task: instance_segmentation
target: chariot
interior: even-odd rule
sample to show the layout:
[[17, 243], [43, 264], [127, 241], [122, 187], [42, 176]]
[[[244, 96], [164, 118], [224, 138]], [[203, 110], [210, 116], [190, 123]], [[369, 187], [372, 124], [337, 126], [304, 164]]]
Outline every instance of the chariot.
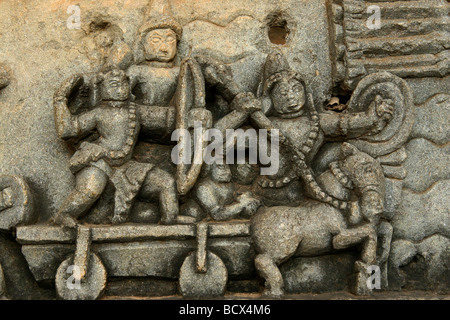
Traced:
[[223, 294], [229, 276], [237, 276], [254, 272], [253, 261], [254, 254], [250, 238], [250, 223], [244, 220], [236, 221], [226, 222], [203, 222], [187, 225], [147, 225], [127, 224], [115, 226], [97, 225], [81, 225], [76, 229], [64, 229], [58, 226], [44, 225], [21, 226], [17, 228], [17, 241], [22, 244], [22, 251], [36, 280], [54, 280], [58, 296], [64, 299], [95, 299], [100, 297], [106, 286], [108, 277], [152, 277], [170, 279], [178, 279], [180, 290], [183, 296], [218, 296]]

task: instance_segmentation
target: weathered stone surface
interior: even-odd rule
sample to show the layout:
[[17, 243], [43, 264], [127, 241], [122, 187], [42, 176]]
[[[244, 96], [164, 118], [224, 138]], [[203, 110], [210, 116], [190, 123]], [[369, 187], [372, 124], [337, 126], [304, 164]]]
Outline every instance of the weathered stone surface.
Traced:
[[447, 94], [437, 94], [429, 99], [421, 105], [417, 106], [415, 109], [415, 117], [416, 119], [411, 136], [417, 138], [423, 138], [440, 145], [450, 142], [450, 135], [448, 123], [450, 122], [450, 96]]
[[8, 71], [5, 65], [0, 65], [0, 90], [4, 88], [9, 85], [10, 81], [10, 76]]
[[384, 215], [389, 218], [392, 218], [396, 214], [398, 207], [402, 201], [402, 189], [404, 184], [402, 180], [394, 179], [386, 179], [386, 184], [385, 182], [386, 189], [385, 202], [384, 207], [385, 205], [385, 210]]
[[28, 264], [30, 270], [36, 280], [36, 281], [47, 280], [53, 280], [56, 274], [56, 272], [61, 263], [68, 257], [74, 253], [76, 247], [69, 245], [40, 245], [32, 246], [24, 245], [22, 248], [22, 252]]
[[411, 88], [413, 92], [415, 103], [417, 105], [423, 104], [428, 100], [434, 96], [440, 94], [444, 94], [448, 92], [448, 85], [450, 77], [449, 75], [442, 77], [428, 77], [424, 79], [418, 78], [410, 78], [406, 79]]
[[286, 291], [292, 293], [317, 293], [341, 291], [349, 290], [351, 285], [350, 280], [350, 276], [353, 272], [353, 265], [357, 256], [350, 254], [343, 254], [339, 255], [330, 255], [312, 258], [310, 257], [296, 258], [289, 261], [280, 268], [283, 275]]
[[447, 237], [439, 235], [433, 235], [421, 241], [396, 240], [392, 244], [392, 250], [389, 262], [389, 282], [391, 290], [399, 290], [403, 289], [410, 290], [433, 290], [441, 294], [447, 294], [449, 291], [448, 284], [450, 280], [449, 264], [450, 258], [450, 241]]
[[33, 276], [28, 267], [27, 262], [22, 255], [20, 251], [20, 247], [9, 234], [0, 233], [0, 264], [3, 270], [3, 278], [5, 287], [6, 297], [10, 299], [33, 299], [48, 298], [52, 297], [52, 294], [38, 287]]
[[448, 237], [450, 236], [450, 217], [449, 210], [450, 204], [448, 195], [450, 191], [450, 180], [437, 181], [430, 189], [420, 193], [408, 190], [403, 190], [402, 203], [392, 219], [392, 223], [394, 228], [394, 238], [401, 239], [405, 239], [413, 241], [420, 241], [425, 238], [434, 234], [439, 234]]
[[127, 279], [117, 278], [109, 278], [107, 286], [103, 295], [117, 298], [121, 296], [130, 297], [156, 297], [173, 296], [178, 293], [178, 285], [177, 281], [171, 281], [158, 279], [142, 278]]
[[406, 188], [418, 192], [423, 192], [432, 186], [432, 184], [440, 180], [449, 179], [450, 177], [450, 172], [448, 169], [450, 146], [448, 145], [437, 145], [425, 139], [413, 139], [406, 146], [408, 157], [405, 162], [404, 167], [407, 173], [404, 186]]

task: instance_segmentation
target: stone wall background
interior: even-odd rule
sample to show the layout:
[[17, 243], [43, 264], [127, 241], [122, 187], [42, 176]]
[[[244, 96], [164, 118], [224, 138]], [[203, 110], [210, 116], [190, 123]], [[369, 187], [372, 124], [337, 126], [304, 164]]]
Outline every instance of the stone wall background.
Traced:
[[[146, 11], [147, 0], [87, 1], [40, 0], [30, 1], [0, 1], [0, 62], [11, 70], [11, 84], [0, 92], [0, 174], [17, 174], [25, 177], [36, 195], [37, 208], [41, 221], [45, 221], [54, 214], [74, 185], [74, 178], [68, 169], [68, 162], [71, 152], [65, 142], [59, 140], [55, 132], [52, 101], [53, 93], [63, 80], [75, 73], [85, 73], [97, 70], [88, 48], [89, 37], [86, 27], [95, 16], [102, 16], [123, 30], [124, 41], [134, 50], [137, 31]], [[323, 0], [303, 1], [209, 0], [171, 0], [174, 15], [184, 27], [184, 34], [179, 46], [179, 56], [200, 53], [206, 53], [231, 63], [237, 82], [249, 90], [256, 90], [265, 56], [273, 46], [267, 36], [267, 16], [276, 11], [286, 12], [291, 30], [286, 46], [280, 47], [288, 56], [292, 67], [304, 74], [307, 84], [313, 89], [316, 102], [320, 105], [330, 99], [334, 84], [332, 80], [333, 64], [329, 48], [333, 46], [327, 14], [329, 2]], [[415, 124], [409, 142], [405, 145], [408, 156], [405, 166], [408, 172], [402, 192], [403, 203], [393, 218], [394, 234], [393, 255], [411, 257], [404, 269], [411, 281], [405, 282], [395, 275], [391, 281], [399, 287], [430, 289], [437, 281], [448, 286], [450, 253], [449, 168], [450, 79], [446, 70], [442, 76], [405, 78], [412, 88], [415, 101]], [[307, 283], [302, 287], [294, 287], [299, 280], [305, 279], [298, 269], [313, 265], [319, 268], [326, 265], [320, 260], [291, 263], [283, 267], [289, 290], [309, 291]], [[80, 4], [82, 30], [68, 30], [66, 24], [68, 18], [67, 7], [73, 4]], [[422, 274], [428, 282], [424, 284], [412, 277], [421, 268], [413, 266], [420, 263], [426, 267]], [[311, 284], [318, 283], [321, 271], [310, 275]], [[348, 262], [337, 261], [338, 268], [349, 271]], [[342, 290], [340, 283], [335, 287], [331, 286], [323, 290]], [[240, 72], [243, 65], [251, 66], [246, 73]], [[448, 27], [444, 25], [441, 33], [449, 35]], [[440, 55], [444, 62], [448, 62], [448, 56]]]

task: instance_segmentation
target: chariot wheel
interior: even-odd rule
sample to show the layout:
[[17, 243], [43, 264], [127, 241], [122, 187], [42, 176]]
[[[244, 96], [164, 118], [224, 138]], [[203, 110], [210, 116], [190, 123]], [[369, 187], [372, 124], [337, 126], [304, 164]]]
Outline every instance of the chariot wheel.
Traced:
[[92, 252], [89, 256], [89, 260], [87, 272], [83, 279], [79, 280], [76, 279], [77, 273], [76, 266], [73, 265], [74, 257], [70, 257], [62, 262], [57, 271], [55, 280], [56, 290], [59, 297], [65, 300], [94, 300], [100, 297], [106, 287], [107, 277], [107, 273], [105, 268], [99, 257]]
[[227, 268], [221, 259], [216, 255], [208, 251], [207, 254], [207, 261], [206, 266], [208, 270], [204, 273], [200, 273], [196, 272], [196, 252], [191, 252], [184, 261], [180, 270], [180, 274], [179, 281], [181, 292], [184, 297], [200, 298], [201, 297], [214, 297], [221, 296], [224, 294], [228, 277]]

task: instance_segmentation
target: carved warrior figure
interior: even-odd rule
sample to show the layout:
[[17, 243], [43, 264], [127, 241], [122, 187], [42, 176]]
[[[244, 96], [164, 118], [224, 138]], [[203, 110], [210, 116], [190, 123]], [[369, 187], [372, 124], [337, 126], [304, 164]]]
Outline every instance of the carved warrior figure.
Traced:
[[[286, 147], [280, 153], [287, 158], [291, 165], [274, 181], [266, 180], [261, 183], [264, 187], [280, 187], [299, 177], [303, 180], [307, 194], [307, 199], [297, 207], [274, 207], [263, 211], [255, 216], [252, 222], [253, 236], [258, 254], [255, 261], [257, 270], [266, 280], [266, 294], [273, 296], [283, 295], [283, 280], [277, 265], [293, 255], [299, 256], [315, 254], [350, 247], [363, 242], [361, 259], [355, 266], [357, 272], [356, 293], [368, 293], [365, 273], [368, 266], [376, 263], [377, 231], [379, 216], [383, 213], [384, 192], [384, 175], [380, 164], [373, 158], [347, 143], [342, 144], [340, 161], [332, 163], [328, 172], [323, 173], [330, 178], [319, 177], [318, 183], [310, 166], [315, 155], [325, 139], [345, 139], [354, 138], [366, 133], [378, 133], [392, 117], [393, 109], [389, 102], [376, 97], [374, 102], [369, 106], [367, 112], [348, 114], [317, 113], [312, 103], [312, 95], [308, 95], [301, 77], [290, 69], [284, 57], [279, 52], [268, 56], [265, 68], [265, 79], [262, 85], [263, 100], [273, 109], [274, 115], [269, 118], [269, 122], [263, 118], [253, 118], [259, 126], [279, 128], [283, 135], [282, 144]], [[350, 210], [348, 221], [343, 217], [341, 210]], [[351, 193], [359, 200], [349, 203]], [[305, 110], [304, 106], [308, 99], [309, 110]]]
[[[145, 20], [139, 31], [140, 42], [138, 51], [143, 53], [143, 57], [137, 57], [136, 65], [131, 66], [126, 73], [130, 76], [132, 91], [137, 85], [142, 94], [142, 103], [149, 105], [166, 105], [170, 100], [174, 94], [176, 89], [176, 81], [180, 70], [179, 65], [175, 63], [177, 51], [177, 44], [182, 35], [182, 26], [173, 18], [170, 4], [165, 0], [153, 0], [150, 5]], [[162, 67], [165, 71], [159, 75]]]
[[[362, 243], [364, 247], [361, 259], [356, 266], [359, 276], [356, 286], [356, 292], [365, 293], [365, 267], [376, 262], [377, 231], [378, 217], [383, 211], [384, 189], [384, 175], [379, 163], [375, 159], [344, 142], [341, 152], [341, 161], [332, 164], [329, 174], [334, 175], [334, 181], [321, 185], [317, 182], [311, 167], [311, 162], [318, 150], [325, 140], [354, 138], [364, 134], [379, 132], [391, 118], [394, 110], [389, 101], [384, 101], [377, 97], [366, 112], [348, 114], [318, 113], [314, 107], [311, 94], [306, 91], [305, 85], [300, 75], [291, 69], [283, 55], [276, 52], [267, 57], [261, 89], [262, 108], [253, 112], [249, 118], [260, 128], [280, 130], [281, 152], [282, 162], [287, 164], [277, 176], [260, 182], [263, 187], [279, 188], [300, 177], [305, 185], [305, 200], [297, 207], [274, 207], [262, 210], [256, 214], [252, 220], [252, 232], [258, 255], [255, 261], [257, 270], [266, 279], [266, 295], [279, 296], [283, 294], [283, 280], [277, 265], [293, 255], [316, 254], [335, 249], [342, 249]], [[205, 78], [215, 85], [227, 100], [231, 101], [242, 95], [226, 67], [212, 64], [205, 68]], [[354, 194], [358, 201], [352, 204], [351, 223], [355, 224], [355, 228], [350, 228], [341, 211], [348, 208], [349, 193]], [[247, 93], [252, 105], [256, 106], [255, 98]], [[344, 184], [339, 189], [340, 193], [335, 190], [340, 183]], [[268, 118], [261, 110], [269, 114]]]
[[279, 188], [298, 178], [302, 178], [306, 184], [307, 190], [313, 197], [342, 209], [346, 209], [346, 204], [326, 194], [316, 182], [310, 167], [312, 160], [325, 140], [343, 140], [357, 137], [369, 132], [378, 133], [392, 117], [393, 109], [390, 101], [381, 99], [378, 96], [365, 112], [347, 114], [325, 113], [318, 114], [313, 104], [312, 95], [308, 92], [300, 75], [296, 72], [291, 70], [285, 57], [280, 52], [274, 52], [267, 57], [264, 69], [264, 79], [261, 85], [260, 101], [250, 93], [242, 93], [233, 80], [228, 67], [201, 58], [197, 58], [204, 69], [205, 80], [216, 87], [219, 91], [230, 103], [232, 111], [213, 126], [223, 131], [227, 128], [241, 126], [249, 117], [257, 127], [270, 130], [279, 129], [282, 146], [280, 157], [280, 163], [285, 164], [278, 173], [261, 179], [260, 183], [262, 187]]
[[[175, 126], [175, 109], [171, 107], [165, 107], [137, 105], [129, 101], [130, 93], [129, 81], [124, 72], [120, 70], [114, 69], [106, 73], [99, 75], [98, 79], [101, 101], [93, 110], [77, 115], [72, 115], [67, 106], [68, 98], [75, 89], [83, 84], [83, 77], [79, 75], [74, 76], [64, 83], [56, 94], [54, 104], [56, 129], [61, 139], [82, 138], [95, 131], [97, 135], [94, 141], [84, 140], [70, 161], [70, 169], [76, 176], [76, 187], [67, 198], [57, 214], [54, 218], [54, 222], [73, 227], [77, 223], [76, 219], [86, 212], [102, 194], [109, 179], [115, 187], [115, 205], [112, 223], [119, 223], [124, 222], [136, 197], [140, 197], [146, 199], [155, 193], [159, 194], [160, 206], [162, 213], [161, 222], [166, 224], [192, 222], [189, 217], [177, 216], [179, 211], [176, 187], [173, 177], [166, 172], [155, 167], [149, 163], [140, 163], [132, 159], [132, 153], [140, 131], [159, 129], [171, 132]], [[190, 117], [190, 121], [201, 121], [205, 115], [197, 112]]]
[[[261, 179], [260, 183], [262, 187], [279, 188], [301, 176], [306, 182], [308, 191], [313, 193], [313, 196], [336, 207], [340, 206], [339, 202], [329, 199], [311, 178], [312, 174], [309, 170], [296, 170], [295, 167], [310, 168], [311, 162], [319, 149], [325, 141], [344, 140], [355, 138], [364, 134], [379, 132], [391, 118], [393, 113], [393, 107], [390, 100], [383, 100], [378, 96], [365, 112], [353, 113], [317, 113], [313, 104], [312, 95], [306, 90], [306, 86], [299, 74], [291, 69], [283, 55], [279, 53], [273, 53], [267, 57], [264, 72], [264, 80], [261, 84], [261, 97], [267, 114], [272, 114], [269, 119], [273, 127], [280, 129], [286, 139], [286, 148], [282, 150], [280, 156], [286, 158], [287, 162], [298, 163], [294, 166], [286, 166], [274, 176], [268, 176], [269, 179]], [[263, 123], [257, 125], [269, 125]]]

